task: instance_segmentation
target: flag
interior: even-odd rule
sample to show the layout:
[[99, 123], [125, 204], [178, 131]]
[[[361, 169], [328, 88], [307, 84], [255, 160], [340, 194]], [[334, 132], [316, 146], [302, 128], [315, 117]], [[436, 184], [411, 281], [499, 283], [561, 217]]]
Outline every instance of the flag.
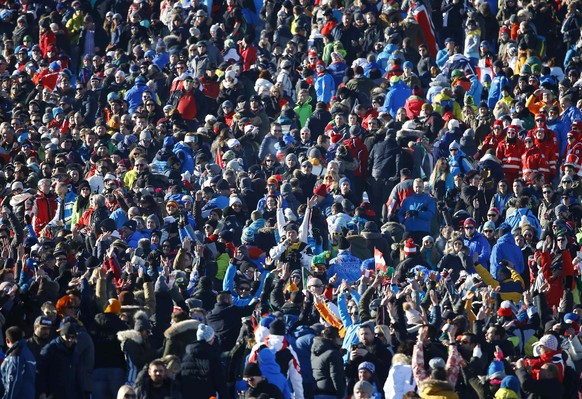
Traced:
[[375, 247], [374, 246], [374, 250], [375, 270], [381, 272], [386, 273], [387, 268], [386, 263], [381, 252]]
[[424, 40], [423, 41], [427, 46], [429, 53], [431, 57], [436, 58], [438, 50], [438, 45], [436, 39], [436, 32], [430, 15], [427, 11], [425, 5], [420, 2], [415, 2], [412, 6], [409, 12], [411, 13], [418, 24], [419, 24], [421, 33]]

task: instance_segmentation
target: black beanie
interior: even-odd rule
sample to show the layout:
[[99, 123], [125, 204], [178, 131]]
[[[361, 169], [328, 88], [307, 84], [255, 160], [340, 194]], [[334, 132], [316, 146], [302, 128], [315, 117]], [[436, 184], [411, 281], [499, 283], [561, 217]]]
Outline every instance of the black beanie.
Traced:
[[283, 320], [279, 319], [275, 319], [270, 325], [269, 330], [271, 335], [284, 336], [286, 333], [286, 328], [285, 323]]
[[338, 241], [338, 249], [341, 250], [348, 250], [350, 246], [349, 241], [344, 237], [340, 237]]
[[262, 374], [259, 365], [256, 363], [248, 363], [245, 368], [244, 371], [243, 376], [245, 377], [249, 377], [262, 376]]

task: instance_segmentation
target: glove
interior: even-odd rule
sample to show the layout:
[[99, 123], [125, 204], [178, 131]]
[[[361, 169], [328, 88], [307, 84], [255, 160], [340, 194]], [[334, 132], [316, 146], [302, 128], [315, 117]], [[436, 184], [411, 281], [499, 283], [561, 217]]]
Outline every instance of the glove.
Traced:
[[479, 358], [481, 358], [482, 354], [482, 351], [480, 345], [476, 345], [473, 350], [472, 355], [472, 357]]
[[418, 215], [418, 211], [414, 210], [408, 210], [410, 211], [406, 211], [405, 216], [408, 217], [413, 217]]

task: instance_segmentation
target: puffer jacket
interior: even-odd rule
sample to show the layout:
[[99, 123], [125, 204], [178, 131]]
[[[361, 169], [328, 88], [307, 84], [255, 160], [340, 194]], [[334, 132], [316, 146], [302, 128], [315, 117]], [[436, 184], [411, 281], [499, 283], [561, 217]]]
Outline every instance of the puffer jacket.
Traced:
[[199, 322], [196, 320], [185, 320], [174, 324], [167, 329], [164, 333], [165, 340], [164, 345], [164, 356], [170, 354], [178, 355], [179, 356], [184, 353], [186, 347], [196, 341], [196, 335]]
[[126, 368], [125, 359], [117, 338], [117, 333], [127, 329], [127, 325], [116, 315], [112, 313], [98, 313], [95, 317], [89, 332], [92, 338], [96, 348], [100, 348], [95, 353], [95, 368]]
[[313, 342], [311, 355], [311, 359], [313, 374], [316, 384], [316, 395], [332, 395], [341, 398], [344, 396], [346, 388], [343, 361], [339, 349], [331, 340], [320, 337], [316, 337]]
[[455, 392], [453, 387], [447, 382], [433, 379], [427, 379], [429, 380], [422, 381], [419, 385], [419, 396], [423, 399], [459, 399], [459, 396]]
[[226, 393], [223, 385], [224, 378], [223, 373], [218, 352], [206, 341], [199, 341], [187, 346], [182, 360], [182, 378], [181, 386], [182, 396], [195, 399], [205, 399], [216, 395], [217, 391], [222, 398]]

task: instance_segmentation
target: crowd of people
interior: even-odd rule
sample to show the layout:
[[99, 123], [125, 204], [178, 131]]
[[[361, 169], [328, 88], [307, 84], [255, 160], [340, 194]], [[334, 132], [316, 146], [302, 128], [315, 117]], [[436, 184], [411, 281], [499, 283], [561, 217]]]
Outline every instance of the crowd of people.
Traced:
[[582, 90], [582, 4], [577, 0], [223, 0], [5, 0], [0, 5], [0, 371], [1, 397], [19, 399], [243, 399], [455, 399], [582, 399]]

